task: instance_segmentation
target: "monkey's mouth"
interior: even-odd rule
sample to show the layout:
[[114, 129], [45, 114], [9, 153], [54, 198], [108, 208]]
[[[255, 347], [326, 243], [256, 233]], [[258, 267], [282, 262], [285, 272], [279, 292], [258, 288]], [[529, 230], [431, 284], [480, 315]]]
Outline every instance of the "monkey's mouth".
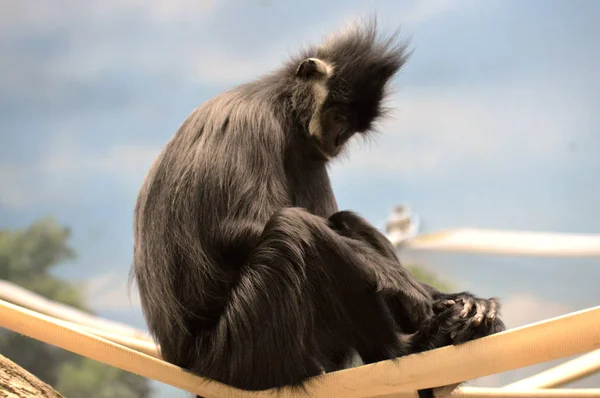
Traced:
[[335, 138], [334, 143], [335, 148], [339, 150], [353, 134], [353, 132], [349, 130], [344, 130], [340, 132], [339, 131]]
[[323, 137], [319, 137], [313, 136], [313, 141], [318, 151], [324, 160], [328, 160], [338, 155], [341, 151], [345, 143], [352, 134], [352, 132], [344, 131], [338, 132], [333, 132], [328, 135], [332, 138], [327, 139]]
[[319, 129], [313, 132], [309, 125], [307, 129], [309, 136], [322, 160], [328, 160], [338, 155], [342, 150], [344, 145], [355, 132], [345, 126], [336, 125], [332, 123], [322, 123]]
[[334, 155], [330, 154], [324, 147], [322, 142], [319, 138], [312, 136], [313, 140], [312, 141], [314, 145], [314, 147], [319, 158], [319, 160], [324, 160], [326, 161], [332, 158]]

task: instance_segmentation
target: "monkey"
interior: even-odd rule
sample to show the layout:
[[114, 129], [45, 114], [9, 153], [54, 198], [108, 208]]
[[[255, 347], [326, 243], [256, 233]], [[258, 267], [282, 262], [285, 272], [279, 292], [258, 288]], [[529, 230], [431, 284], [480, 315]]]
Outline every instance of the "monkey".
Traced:
[[[305, 388], [309, 379], [346, 367], [351, 353], [357, 353], [365, 364], [391, 359], [447, 345], [461, 343], [504, 330], [497, 298], [483, 299], [466, 292], [447, 294], [417, 280], [400, 262], [391, 243], [381, 232], [353, 211], [339, 210], [327, 171], [331, 160], [338, 158], [351, 138], [372, 133], [388, 110], [383, 106], [392, 79], [410, 57], [407, 42], [399, 39], [399, 30], [386, 37], [379, 34], [375, 18], [330, 35], [319, 46], [309, 46], [290, 58], [282, 66], [250, 82], [242, 84], [201, 104], [185, 119], [150, 168], [140, 187], [134, 210], [134, 257], [130, 276], [136, 281], [148, 329], [159, 345], [163, 358], [191, 373], [244, 390]], [[433, 396], [432, 389], [419, 391], [421, 397]]]

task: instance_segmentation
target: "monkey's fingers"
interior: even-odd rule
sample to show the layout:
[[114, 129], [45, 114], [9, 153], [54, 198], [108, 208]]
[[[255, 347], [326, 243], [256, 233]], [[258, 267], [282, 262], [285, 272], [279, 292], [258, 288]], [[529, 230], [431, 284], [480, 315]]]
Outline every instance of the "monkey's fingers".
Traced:
[[475, 300], [475, 314], [472, 319], [472, 322], [474, 326], [479, 326], [482, 322], [487, 313], [487, 300]]
[[490, 324], [494, 322], [497, 316], [498, 311], [499, 307], [499, 303], [497, 299], [496, 298], [492, 298], [488, 300], [488, 303], [489, 307], [485, 318], [486, 324]]
[[454, 345], [460, 344], [482, 337], [491, 333], [493, 328], [493, 324], [488, 325], [487, 323], [483, 323], [484, 315], [480, 311], [485, 312], [485, 301], [475, 301], [474, 307], [476, 308], [475, 316], [463, 318], [459, 315], [455, 320], [451, 328], [450, 337]]
[[433, 308], [435, 313], [438, 313], [443, 311], [451, 307], [456, 304], [455, 300], [447, 299], [441, 299], [443, 300], [438, 300], [434, 302], [434, 304]]
[[[474, 298], [473, 300], [475, 311], [475, 313], [472, 317], [475, 325], [479, 326], [484, 320], [488, 324], [494, 321], [497, 316], [499, 305], [498, 301], [494, 298], [486, 299], [482, 299]], [[462, 317], [462, 311], [461, 314]]]
[[475, 305], [476, 300], [472, 297], [463, 296], [458, 299], [463, 303], [463, 308], [459, 315], [462, 318], [466, 318], [467, 316]]

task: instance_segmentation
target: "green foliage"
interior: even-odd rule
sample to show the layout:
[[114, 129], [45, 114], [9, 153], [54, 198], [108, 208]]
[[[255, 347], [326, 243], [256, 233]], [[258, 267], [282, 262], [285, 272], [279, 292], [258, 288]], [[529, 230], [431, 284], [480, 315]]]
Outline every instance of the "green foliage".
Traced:
[[435, 274], [422, 267], [417, 266], [413, 265], [406, 266], [414, 277], [420, 281], [428, 284], [444, 292], [448, 292], [452, 290], [452, 287], [449, 283], [439, 279]]
[[30, 338], [25, 336], [2, 329], [0, 332], [0, 353], [21, 366], [45, 382], [53, 386], [56, 386], [59, 376], [58, 370], [63, 363], [78, 359], [75, 354]]
[[69, 229], [61, 226], [52, 218], [44, 218], [34, 223], [26, 229], [12, 230], [0, 229], [0, 279], [8, 280], [50, 299], [84, 310], [84, 293], [81, 287], [72, 284], [54, 277], [48, 273], [50, 269], [62, 263], [75, 257], [75, 253], [68, 243], [71, 233]]
[[[148, 380], [133, 374], [100, 363], [6, 330], [0, 328], [0, 352], [10, 359], [55, 388], [67, 398], [145, 398], [151, 394]], [[11, 230], [5, 229], [0, 230], [0, 278], [12, 282], [52, 300], [86, 310], [85, 292], [82, 287], [55, 277], [48, 272], [53, 268], [75, 257], [75, 251], [69, 246], [70, 230], [60, 225], [52, 218], [43, 218], [27, 228]]]
[[60, 367], [59, 372], [60, 376], [56, 388], [60, 392], [66, 397], [73, 398], [87, 398], [91, 397], [96, 398], [136, 398], [149, 395], [150, 390], [144, 379], [137, 376], [86, 358], [79, 361], [73, 361], [65, 363]]

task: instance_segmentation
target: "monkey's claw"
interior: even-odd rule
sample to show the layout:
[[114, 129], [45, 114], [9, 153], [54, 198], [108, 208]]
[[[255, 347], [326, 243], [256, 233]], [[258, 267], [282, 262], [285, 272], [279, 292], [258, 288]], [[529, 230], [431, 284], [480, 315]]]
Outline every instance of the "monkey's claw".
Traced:
[[453, 300], [449, 299], [442, 299], [444, 300], [439, 300], [434, 302], [433, 309], [436, 314], [441, 312], [455, 305], [457, 303]]
[[478, 338], [502, 331], [506, 328], [503, 323], [497, 316], [500, 308], [500, 304], [496, 298], [484, 299], [476, 297], [467, 293], [460, 293], [455, 295], [445, 295], [443, 299], [437, 300], [434, 304], [434, 310], [439, 313], [451, 307], [455, 315], [452, 318], [450, 329], [450, 337], [453, 344], [460, 344]]
[[472, 319], [478, 325], [482, 322], [484, 318], [488, 321], [492, 321], [496, 316], [499, 305], [497, 298], [483, 299], [470, 295], [461, 295], [454, 300], [450, 300], [446, 299], [446, 301], [454, 301], [463, 305], [463, 307], [459, 315], [462, 318], [466, 318], [469, 314]]

